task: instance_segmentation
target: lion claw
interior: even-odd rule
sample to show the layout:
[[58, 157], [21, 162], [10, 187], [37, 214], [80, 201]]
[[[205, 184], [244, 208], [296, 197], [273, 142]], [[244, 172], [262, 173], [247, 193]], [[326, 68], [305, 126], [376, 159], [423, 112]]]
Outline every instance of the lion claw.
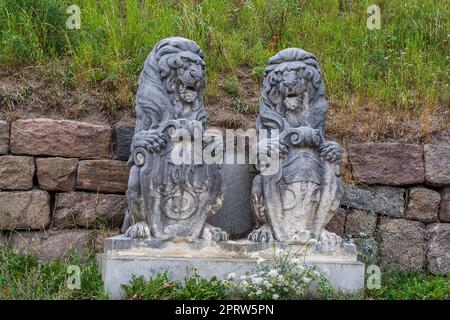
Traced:
[[269, 226], [265, 225], [262, 226], [254, 230], [249, 234], [248, 239], [249, 240], [253, 242], [267, 243], [273, 241], [273, 237], [272, 232]]
[[204, 227], [202, 234], [202, 238], [209, 241], [217, 242], [224, 241], [228, 241], [229, 237], [228, 233], [225, 231], [217, 227], [212, 226], [208, 224], [207, 223]]
[[150, 238], [150, 230], [148, 226], [145, 222], [138, 222], [127, 229], [125, 233], [125, 236], [133, 239], [141, 239]]

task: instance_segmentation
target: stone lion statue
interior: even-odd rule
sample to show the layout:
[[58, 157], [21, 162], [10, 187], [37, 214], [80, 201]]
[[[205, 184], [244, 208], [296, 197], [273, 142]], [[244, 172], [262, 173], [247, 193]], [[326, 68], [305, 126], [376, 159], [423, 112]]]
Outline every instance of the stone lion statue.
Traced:
[[287, 48], [270, 58], [264, 73], [262, 102], [256, 124], [258, 130], [266, 129], [269, 133], [269, 137], [258, 142], [258, 150], [268, 150], [279, 155], [279, 168], [272, 174], [264, 174], [264, 169], [272, 164], [259, 160], [257, 166], [262, 172], [254, 178], [252, 194], [252, 206], [256, 229], [249, 234], [249, 240], [257, 242], [267, 242], [273, 239], [284, 241], [296, 240], [305, 242], [311, 239], [319, 240], [326, 248], [332, 248], [340, 244], [342, 239], [333, 233], [327, 231], [323, 228], [329, 221], [338, 207], [343, 191], [339, 177], [339, 161], [341, 157], [341, 149], [337, 143], [324, 139], [324, 133], [328, 107], [321, 71], [316, 58], [313, 54], [296, 48]]
[[[228, 234], [220, 229], [211, 226], [205, 222], [208, 217], [216, 213], [221, 206], [224, 188], [217, 165], [185, 163], [180, 164], [173, 161], [173, 152], [179, 141], [173, 138], [173, 132], [182, 129], [194, 136], [196, 127], [200, 132], [200, 139], [206, 121], [203, 94], [205, 83], [205, 65], [202, 51], [195, 42], [179, 37], [171, 37], [161, 41], [156, 45], [147, 58], [139, 79], [136, 101], [136, 123], [129, 162], [131, 166], [127, 194], [127, 208], [122, 231], [129, 238], [152, 238], [165, 240], [179, 238], [192, 241], [202, 236], [207, 239], [219, 241], [228, 239]], [[202, 141], [203, 145], [207, 145], [209, 141]]]

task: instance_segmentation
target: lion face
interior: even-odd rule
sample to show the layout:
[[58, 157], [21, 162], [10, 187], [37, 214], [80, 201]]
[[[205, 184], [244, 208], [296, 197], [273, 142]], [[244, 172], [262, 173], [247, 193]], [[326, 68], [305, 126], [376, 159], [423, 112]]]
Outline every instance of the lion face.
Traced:
[[295, 111], [303, 107], [308, 94], [311, 89], [309, 85], [312, 74], [312, 68], [301, 62], [288, 62], [278, 65], [272, 72], [272, 84], [278, 92], [278, 100], [276, 104], [282, 104], [288, 111]]
[[167, 60], [168, 64], [171, 69], [171, 73], [167, 80], [170, 84], [170, 92], [177, 94], [179, 100], [184, 103], [189, 104], [193, 104], [202, 94], [202, 88], [204, 87], [205, 77], [205, 63], [199, 56], [190, 52], [184, 51], [175, 54]]
[[318, 128], [326, 117], [326, 113], [328, 109], [327, 103], [325, 97], [325, 89], [320, 68], [316, 58], [313, 54], [298, 48], [286, 48], [270, 58], [264, 73], [262, 99], [260, 112], [256, 126], [263, 126], [267, 128], [285, 128], [286, 123], [292, 127], [306, 126], [316, 128]]
[[187, 57], [182, 57], [183, 65], [177, 69], [177, 73], [178, 79], [177, 89], [181, 99], [182, 100], [187, 103], [192, 103], [197, 97], [200, 93], [200, 89], [203, 82], [205, 78], [204, 63], [202, 60], [198, 61], [194, 61]]

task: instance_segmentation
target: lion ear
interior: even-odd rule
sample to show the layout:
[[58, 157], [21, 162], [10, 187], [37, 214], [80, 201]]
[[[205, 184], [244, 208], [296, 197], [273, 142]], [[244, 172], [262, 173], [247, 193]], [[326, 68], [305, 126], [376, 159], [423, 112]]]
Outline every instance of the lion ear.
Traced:
[[305, 77], [312, 82], [312, 83], [315, 88], [319, 88], [321, 84], [322, 80], [322, 78], [320, 70], [312, 67], [307, 67], [305, 70]]
[[305, 78], [307, 78], [307, 79], [312, 81], [315, 76], [314, 74], [315, 74], [314, 70], [311, 67], [307, 67], [304, 72]]
[[270, 85], [274, 85], [278, 83], [279, 82], [278, 75], [277, 77], [274, 73], [270, 73], [268, 76], [268, 81]]
[[315, 75], [314, 73], [313, 83], [316, 88], [319, 88], [322, 82], [322, 78], [320, 70], [316, 70]]
[[166, 57], [161, 57], [161, 58], [158, 62], [158, 69], [160, 70], [160, 74], [162, 78], [169, 76], [170, 72], [170, 68], [168, 64], [167, 59]]

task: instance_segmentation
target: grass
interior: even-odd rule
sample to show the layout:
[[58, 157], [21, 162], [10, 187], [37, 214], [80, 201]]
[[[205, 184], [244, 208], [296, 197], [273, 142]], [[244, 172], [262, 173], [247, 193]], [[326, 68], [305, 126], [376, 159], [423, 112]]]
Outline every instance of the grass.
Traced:
[[[87, 299], [106, 299], [97, 262], [94, 255], [85, 256], [82, 260], [77, 254], [70, 254], [68, 258], [63, 261], [47, 262], [38, 261], [32, 255], [18, 253], [4, 246], [0, 246], [0, 300], [8, 299], [12, 300]], [[180, 299], [197, 300], [226, 299], [230, 297], [223, 283], [214, 278], [209, 280], [200, 278], [195, 272], [186, 276], [184, 285], [169, 278], [167, 274], [160, 274], [148, 280], [144, 280], [143, 277], [133, 277], [129, 285], [124, 287], [128, 299]], [[380, 289], [366, 289], [365, 299], [376, 299], [399, 300], [411, 299], [416, 300], [450, 300], [450, 276], [434, 276], [421, 273], [399, 273], [392, 271], [382, 273], [382, 285]], [[67, 268], [72, 265], [80, 266], [81, 276], [80, 289], [70, 290], [67, 285], [69, 274]], [[329, 296], [333, 299], [361, 299], [360, 296], [338, 294]]]
[[142, 276], [139, 277], [133, 276], [129, 286], [124, 286], [127, 298], [134, 300], [220, 300], [229, 298], [225, 285], [214, 277], [209, 280], [203, 279], [195, 273], [185, 277], [184, 284], [170, 279], [167, 273], [163, 273], [150, 278], [149, 280], [145, 280]]
[[[364, 297], [356, 294], [343, 294], [338, 292], [321, 295], [327, 299], [342, 300], [359, 300], [363, 299], [376, 300], [450, 300], [450, 275], [442, 276], [435, 276], [423, 273], [401, 273], [393, 271], [384, 271], [382, 274], [382, 286], [378, 289], [366, 289], [366, 293]], [[186, 277], [184, 286], [178, 282], [171, 280], [167, 274], [160, 274], [145, 281], [143, 277], [133, 277], [129, 285], [125, 287], [128, 299], [139, 300], [153, 300], [182, 299], [193, 300], [228, 299], [232, 297], [227, 289], [221, 282], [214, 278], [209, 281], [202, 279], [196, 274]]]
[[113, 93], [116, 104], [131, 108], [139, 73], [146, 56], [157, 41], [165, 37], [177, 35], [193, 39], [205, 50], [208, 78], [207, 98], [214, 98], [221, 93], [220, 88], [237, 96], [245, 89], [238, 80], [237, 71], [245, 67], [250, 76], [260, 81], [266, 60], [279, 50], [290, 46], [301, 47], [316, 54], [321, 62], [329, 100], [348, 111], [355, 101], [386, 110], [449, 108], [450, 102], [448, 91], [449, 79], [449, 5], [447, 1], [420, 0], [402, 1], [382, 0], [376, 1], [381, 9], [381, 30], [366, 29], [367, 8], [373, 1], [339, 0], [314, 1], [302, 0], [271, 1], [267, 0], [228, 0], [224, 1], [206, 0], [139, 0], [80, 0], [76, 2], [81, 9], [81, 30], [66, 30], [67, 8], [74, 1], [64, 0], [0, 0], [0, 61], [10, 66], [44, 65], [57, 62], [64, 69], [62, 81], [75, 85], [92, 85]]
[[384, 272], [382, 278], [382, 285], [380, 289], [367, 289], [367, 296], [374, 299], [399, 300], [450, 300], [450, 275], [442, 276], [437, 276], [421, 273], [399, 273], [392, 271], [388, 272]]
[[[57, 261], [49, 263], [39, 261], [29, 254], [20, 254], [4, 246], [0, 246], [0, 300], [44, 300], [91, 299], [103, 299], [107, 298], [103, 290], [103, 285], [96, 260], [93, 256], [82, 259], [76, 254], [72, 253], [65, 261]], [[67, 268], [70, 266], [80, 266], [81, 276], [80, 289], [70, 289], [67, 284], [70, 276], [74, 274]]]

